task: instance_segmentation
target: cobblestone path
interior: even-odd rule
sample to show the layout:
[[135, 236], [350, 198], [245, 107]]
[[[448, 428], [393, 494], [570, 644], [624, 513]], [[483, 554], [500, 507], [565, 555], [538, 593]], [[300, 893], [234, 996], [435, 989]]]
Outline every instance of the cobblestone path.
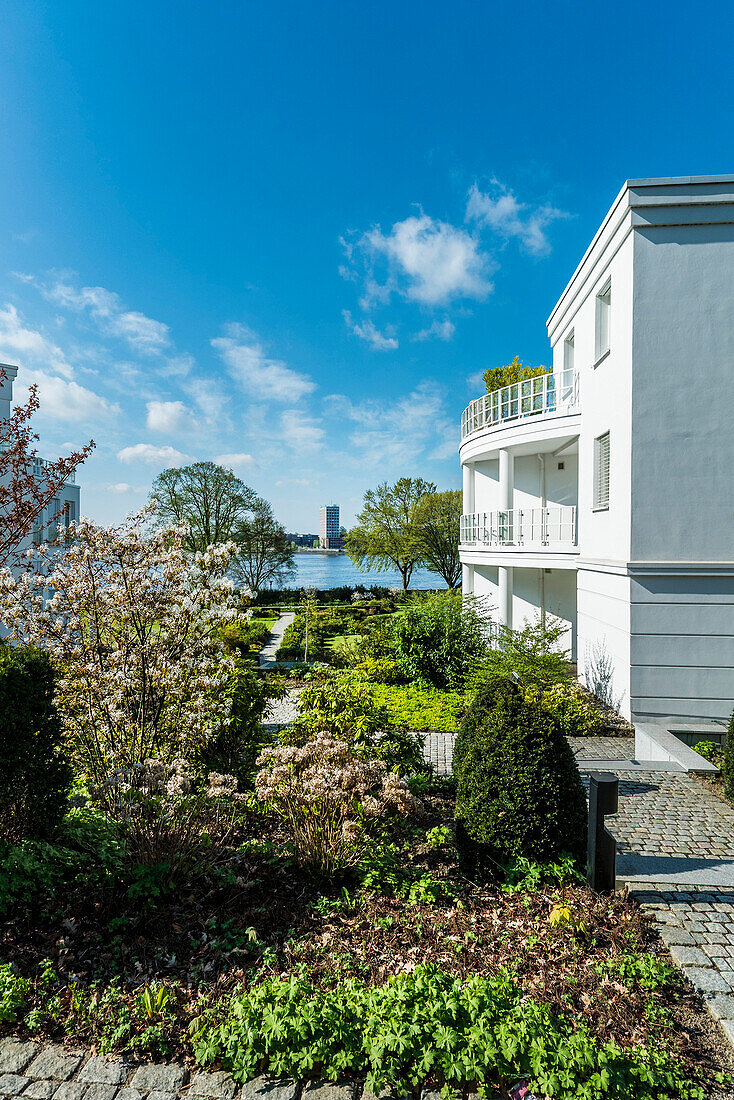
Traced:
[[[136, 1064], [122, 1057], [105, 1058], [60, 1046], [23, 1042], [11, 1038], [0, 1041], [0, 1098], [27, 1097], [33, 1100], [180, 1100], [316, 1100], [377, 1100], [360, 1084], [353, 1081], [336, 1085], [320, 1081], [295, 1082], [284, 1078], [259, 1077], [240, 1087], [225, 1072], [199, 1072], [178, 1064]], [[420, 1100], [441, 1100], [440, 1092], [424, 1088]], [[465, 1094], [462, 1100], [478, 1100], [477, 1096]]]

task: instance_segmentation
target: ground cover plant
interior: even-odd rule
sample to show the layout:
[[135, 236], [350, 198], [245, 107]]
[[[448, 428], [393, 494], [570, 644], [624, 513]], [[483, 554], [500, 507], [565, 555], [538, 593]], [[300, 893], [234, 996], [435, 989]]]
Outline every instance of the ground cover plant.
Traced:
[[[702, 1082], [716, 1073], [716, 1062], [676, 973], [660, 954], [639, 909], [620, 897], [596, 897], [563, 866], [536, 871], [528, 861], [519, 888], [465, 879], [458, 866], [452, 831], [453, 794], [449, 784], [437, 783], [421, 788], [422, 817], [378, 819], [370, 850], [337, 874], [314, 876], [294, 858], [287, 822], [258, 799], [240, 800], [216, 860], [172, 889], [143, 878], [132, 891], [124, 846], [72, 809], [74, 826], [64, 838], [63, 903], [58, 881], [27, 912], [4, 913], [0, 939], [0, 1029], [161, 1057], [186, 1057], [231, 1069], [240, 1080], [263, 1071], [311, 1076], [367, 1076], [372, 1088], [451, 1083], [505, 1088], [525, 1073], [549, 1097], [703, 1097]], [[89, 860], [96, 867], [95, 891], [88, 887]]]
[[[324, 621], [334, 632], [358, 622], [369, 647], [351, 671], [310, 667], [294, 723], [267, 725], [269, 703], [284, 690], [275, 677], [263, 678], [226, 638], [246, 629], [223, 571], [228, 550], [178, 557], [181, 536], [129, 532], [113, 541], [95, 532], [85, 560], [96, 570], [94, 602], [67, 606], [72, 638], [57, 640], [58, 622], [32, 607], [31, 581], [4, 580], [3, 597], [14, 622], [50, 636], [51, 662], [17, 648], [11, 659], [33, 675], [52, 753], [63, 729], [75, 771], [70, 795], [61, 783], [58, 811], [42, 833], [25, 826], [0, 838], [0, 1031], [158, 1058], [175, 1057], [228, 1069], [241, 1081], [264, 1072], [327, 1078], [364, 1077], [377, 1095], [385, 1087], [398, 1095], [420, 1086], [502, 1090], [526, 1075], [538, 1094], [552, 1098], [685, 1097], [702, 1100], [720, 1065], [706, 1042], [704, 1026], [636, 907], [622, 897], [600, 898], [583, 886], [573, 812], [579, 779], [558, 718], [542, 702], [553, 683], [522, 686], [500, 678], [466, 695], [418, 682], [394, 682], [408, 675], [393, 645], [400, 612], [381, 607], [331, 608]], [[434, 728], [451, 698], [466, 709], [458, 742], [456, 783], [433, 776], [423, 760], [423, 737], [407, 729], [431, 704]], [[110, 680], [115, 713], [97, 714], [108, 702], [83, 662], [92, 651], [103, 670], [131, 669], [125, 691]], [[459, 607], [437, 614], [429, 601], [416, 620], [439, 652]], [[78, 750], [78, 722], [111, 736], [99, 757]], [[493, 860], [467, 867], [461, 830], [492, 851]], [[75, 660], [93, 689], [85, 704], [68, 691]], [[481, 774], [485, 749], [495, 751], [494, 777]], [[84, 594], [61, 569], [65, 599]], [[179, 644], [188, 645], [201, 663], [194, 674]], [[560, 802], [567, 813], [563, 830], [553, 812]], [[131, 594], [120, 583], [120, 574], [137, 579]], [[442, 626], [434, 636], [423, 629], [439, 618]]]

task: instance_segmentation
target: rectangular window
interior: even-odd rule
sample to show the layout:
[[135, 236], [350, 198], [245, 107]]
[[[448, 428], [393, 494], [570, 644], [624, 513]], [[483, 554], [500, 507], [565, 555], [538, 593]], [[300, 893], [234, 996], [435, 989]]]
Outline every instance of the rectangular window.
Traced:
[[593, 507], [595, 511], [609, 509], [610, 455], [610, 433], [606, 432], [594, 440], [594, 470]]
[[573, 329], [564, 341], [563, 356], [563, 366], [564, 372], [574, 372], [575, 338]]
[[596, 352], [595, 357], [597, 361], [610, 349], [611, 284], [611, 280], [608, 280], [596, 298]]

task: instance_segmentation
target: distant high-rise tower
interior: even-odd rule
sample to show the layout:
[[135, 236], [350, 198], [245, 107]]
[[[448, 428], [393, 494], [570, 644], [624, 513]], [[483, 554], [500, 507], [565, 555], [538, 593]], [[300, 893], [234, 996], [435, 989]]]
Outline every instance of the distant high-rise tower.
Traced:
[[339, 506], [333, 504], [320, 507], [320, 535], [319, 540], [321, 549], [342, 549], [344, 544], [340, 532], [340, 513]]

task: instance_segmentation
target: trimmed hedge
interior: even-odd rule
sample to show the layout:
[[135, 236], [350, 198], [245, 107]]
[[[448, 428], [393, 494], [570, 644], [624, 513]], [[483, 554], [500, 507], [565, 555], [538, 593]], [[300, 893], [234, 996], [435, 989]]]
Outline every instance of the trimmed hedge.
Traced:
[[555, 717], [538, 704], [526, 701], [520, 688], [509, 680], [492, 685], [492, 694], [481, 703], [475, 701], [475, 718], [468, 722], [460, 746], [456, 808], [457, 836], [465, 861], [477, 869], [494, 870], [523, 855], [538, 862], [554, 862], [567, 853], [580, 868], [585, 862], [587, 835], [587, 807], [582, 781], [571, 749]]
[[730, 801], [734, 802], [734, 712], [733, 712], [728, 725], [724, 748], [724, 753], [723, 770], [725, 785], [725, 792], [726, 796]]
[[0, 834], [3, 840], [17, 842], [26, 839], [40, 839], [50, 836], [65, 815], [73, 771], [61, 750], [62, 732], [61, 721], [53, 701], [54, 689], [54, 672], [48, 656], [41, 651], [30, 647], [0, 644]]

